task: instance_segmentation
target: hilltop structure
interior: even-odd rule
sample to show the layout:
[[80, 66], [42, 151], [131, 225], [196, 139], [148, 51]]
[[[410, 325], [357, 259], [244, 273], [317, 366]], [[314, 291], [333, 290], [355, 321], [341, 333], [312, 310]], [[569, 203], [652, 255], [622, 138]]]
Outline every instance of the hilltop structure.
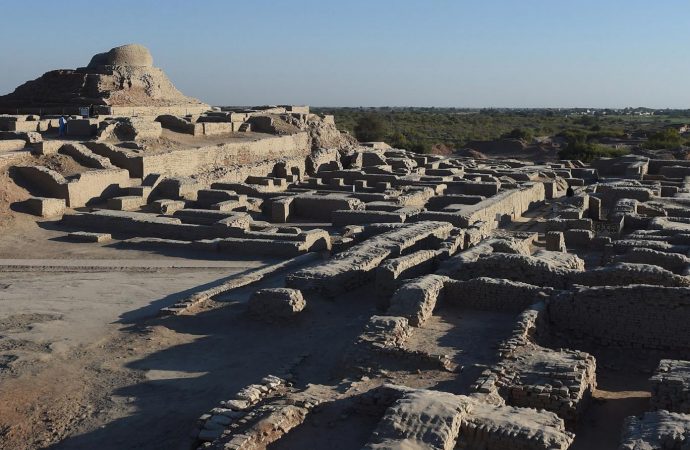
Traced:
[[138, 113], [159, 114], [163, 113], [176, 114], [197, 114], [209, 109], [208, 105], [196, 99], [183, 95], [173, 84], [161, 69], [153, 66], [153, 57], [145, 46], [130, 43], [93, 56], [86, 68], [51, 70], [35, 80], [29, 81], [18, 87], [10, 94], [0, 97], [0, 111], [36, 113], [46, 112], [67, 113], [77, 113], [80, 106], [94, 106], [96, 112], [103, 114], [130, 114]]

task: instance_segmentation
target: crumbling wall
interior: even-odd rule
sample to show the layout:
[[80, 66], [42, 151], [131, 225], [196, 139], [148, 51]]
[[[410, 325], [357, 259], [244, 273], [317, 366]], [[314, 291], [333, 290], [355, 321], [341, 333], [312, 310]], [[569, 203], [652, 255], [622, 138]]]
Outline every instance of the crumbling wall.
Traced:
[[553, 292], [552, 288], [533, 285], [521, 282], [484, 277], [480, 277], [465, 281], [461, 281], [448, 279], [444, 287], [444, 298], [446, 304], [472, 309], [483, 310], [520, 312]]
[[404, 284], [396, 290], [390, 302], [390, 306], [386, 314], [390, 316], [398, 316], [405, 317], [411, 326], [420, 327], [432, 316], [433, 311], [443, 292], [445, 277], [434, 275], [428, 275], [426, 276], [414, 279]]
[[380, 390], [385, 391], [377, 397], [384, 401], [393, 401], [362, 450], [407, 449], [437, 449], [441, 450], [462, 449], [481, 449], [504, 450], [512, 449], [531, 450], [566, 450], [573, 441], [574, 435], [566, 430], [563, 420], [550, 412], [540, 410], [516, 408], [499, 403], [489, 403], [484, 396], [465, 396], [439, 391], [384, 385]]
[[142, 159], [135, 154], [123, 149], [121, 149], [111, 144], [102, 142], [89, 141], [82, 143], [95, 154], [108, 158], [112, 163], [118, 167], [128, 170], [131, 177], [143, 178]]
[[14, 167], [20, 175], [40, 190], [57, 198], [68, 199], [67, 186], [67, 180], [60, 174], [51, 169], [42, 166], [22, 165], [18, 165]]
[[511, 405], [550, 410], [572, 424], [584, 410], [596, 385], [596, 362], [593, 356], [583, 352], [566, 349], [553, 350], [536, 344], [533, 339], [545, 333], [545, 303], [536, 303], [525, 310], [520, 316], [511, 337], [500, 344], [499, 353], [502, 358], [498, 364], [484, 371], [473, 387], [476, 391], [488, 394], [497, 393]]
[[509, 215], [513, 218], [519, 217], [532, 206], [536, 203], [545, 201], [545, 191], [543, 183], [536, 182], [534, 183], [527, 183], [519, 188], [499, 193], [473, 205], [468, 205], [467, 208], [462, 210], [462, 214], [466, 221], [465, 226], [478, 222], [494, 223], [497, 214], [504, 215]]
[[460, 255], [454, 258], [453, 264], [446, 265], [441, 273], [455, 279], [465, 280], [482, 277], [490, 276], [514, 281], [523, 282], [538, 286], [549, 286], [557, 288], [565, 288], [568, 284], [570, 275], [584, 270], [584, 262], [575, 256], [559, 252], [548, 252], [544, 251], [537, 255], [531, 256], [502, 253], [494, 253], [485, 255], [473, 261], [467, 260], [462, 260]]
[[556, 295], [548, 302], [547, 315], [551, 328], [571, 341], [583, 341], [604, 346], [629, 347], [664, 350], [675, 350], [687, 355], [690, 350], [690, 335], [687, 331], [690, 318], [690, 288], [682, 287], [665, 287], [644, 285], [580, 287]]
[[621, 263], [617, 263], [608, 266], [598, 267], [594, 269], [570, 274], [568, 283], [589, 286], [624, 286], [634, 284], [644, 284], [673, 287], [690, 287], [690, 278], [680, 275], [675, 274], [658, 266], [645, 264]]
[[[121, 187], [125, 187], [130, 185], [129, 171], [121, 169], [100, 169], [83, 172], [67, 179], [55, 171], [42, 166], [20, 165], [15, 168], [20, 174], [42, 191], [52, 196], [65, 199], [68, 206], [74, 208], [83, 206], [95, 199], [116, 194]], [[90, 155], [95, 165], [96, 159], [104, 165], [108, 164], [95, 155]], [[78, 146], [71, 145], [67, 148], [71, 148], [76, 152], [80, 150]], [[88, 153], [88, 149], [83, 149], [82, 156]]]
[[659, 409], [686, 414], [690, 414], [690, 361], [662, 359], [654, 375], [650, 380], [652, 387], [652, 397], [650, 403], [654, 409]]
[[375, 283], [377, 296], [381, 299], [387, 300], [395, 291], [398, 286], [406, 279], [426, 274], [432, 272], [436, 264], [439, 253], [435, 250], [419, 250], [419, 251], [385, 261], [376, 269], [376, 278]]
[[387, 258], [422, 248], [438, 247], [444, 239], [448, 237], [453, 228], [450, 224], [442, 222], [420, 222], [406, 225], [396, 229], [376, 236], [343, 252], [338, 254], [320, 266], [299, 270], [289, 275], [286, 280], [288, 286], [300, 289], [304, 292], [317, 291], [330, 296], [361, 286], [373, 280], [376, 267]]
[[169, 152], [141, 156], [143, 177], [153, 173], [175, 176], [189, 176], [208, 171], [218, 167], [249, 164], [267, 160], [279, 160], [284, 158], [297, 157], [306, 158], [310, 153], [309, 139], [307, 133], [301, 132], [290, 135], [265, 137], [252, 141], [242, 141], [198, 148], [174, 150]]
[[690, 429], [690, 415], [669, 412], [664, 410], [647, 412], [640, 416], [631, 416], [626, 418], [624, 422], [619, 450], [644, 450], [653, 449], [686, 450], [690, 441], [687, 430]]

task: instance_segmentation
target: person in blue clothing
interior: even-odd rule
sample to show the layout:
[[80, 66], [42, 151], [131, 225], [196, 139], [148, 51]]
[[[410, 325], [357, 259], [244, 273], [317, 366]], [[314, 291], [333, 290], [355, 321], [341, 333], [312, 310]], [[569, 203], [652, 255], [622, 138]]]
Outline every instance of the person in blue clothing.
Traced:
[[66, 121], [64, 117], [62, 115], [59, 119], [59, 127], [58, 134], [60, 138], [66, 134]]

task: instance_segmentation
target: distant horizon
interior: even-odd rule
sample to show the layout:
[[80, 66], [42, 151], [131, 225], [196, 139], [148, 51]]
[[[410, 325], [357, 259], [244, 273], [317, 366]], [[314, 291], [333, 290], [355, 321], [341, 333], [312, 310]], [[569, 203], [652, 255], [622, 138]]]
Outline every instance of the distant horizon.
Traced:
[[30, 4], [13, 2], [3, 5], [4, 26], [0, 30], [0, 94], [10, 93], [18, 86], [52, 69], [84, 67], [93, 55], [127, 43], [139, 43], [151, 49], [154, 60], [181, 92], [210, 104], [223, 105], [297, 104], [354, 107], [365, 105], [409, 105], [413, 107], [445, 107], [449, 104], [481, 105], [461, 108], [552, 109], [622, 109], [629, 105], [645, 105], [651, 109], [690, 109], [690, 51], [689, 2], [670, 0], [652, 5], [642, 0], [583, 0], [575, 2], [488, 0], [484, 2], [401, 0], [330, 2], [299, 0], [287, 3], [258, 0], [251, 2], [207, 0], [191, 6], [182, 0], [169, 0], [163, 5], [152, 0], [121, 0], [116, 6], [92, 0], [71, 0], [68, 8], [59, 3], [39, 0]]
[[[546, 107], [532, 106], [528, 107], [518, 106], [449, 106], [427, 105], [360, 105], [354, 106], [332, 105], [310, 105], [295, 103], [288, 105], [295, 106], [308, 106], [311, 108], [318, 108], [322, 109], [329, 108], [422, 108], [449, 109], [510, 109], [539, 110], [548, 109], [557, 110], [580, 109], [597, 110], [614, 109], [616, 110], [629, 109], [669, 110], [674, 111], [679, 111], [690, 110], [690, 106], [686, 108], [679, 108], [636, 106], [614, 107], [569, 106], [562, 106], [556, 107], [552, 106]], [[208, 103], [213, 107], [250, 107], [287, 105], [282, 103], [280, 104], [275, 103], [263, 104], [242, 105], [224, 104], [216, 104]]]

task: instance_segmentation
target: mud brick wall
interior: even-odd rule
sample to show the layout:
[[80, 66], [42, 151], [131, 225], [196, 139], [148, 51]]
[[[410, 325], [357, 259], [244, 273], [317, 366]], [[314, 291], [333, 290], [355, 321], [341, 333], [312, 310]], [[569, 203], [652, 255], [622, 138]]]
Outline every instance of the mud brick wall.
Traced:
[[429, 275], [414, 279], [401, 286], [394, 294], [390, 302], [390, 307], [387, 312], [387, 315], [394, 316], [401, 316], [406, 318], [411, 326], [420, 327], [430, 318], [437, 303], [443, 292], [445, 277], [434, 275]]
[[598, 185], [596, 192], [601, 197], [604, 208], [611, 208], [619, 199], [633, 199], [644, 202], [651, 200], [653, 197], [653, 190], [644, 187], [628, 186], [606, 185]]
[[655, 374], [650, 380], [652, 384], [652, 393], [651, 404], [654, 409], [661, 409], [686, 414], [690, 413], [690, 361], [662, 359]]
[[519, 450], [558, 449], [563, 450], [568, 449], [574, 438], [574, 434], [566, 431], [564, 422], [556, 414], [542, 410], [501, 406], [477, 402], [472, 405], [471, 413], [462, 421], [458, 441], [455, 448], [466, 449]]
[[592, 230], [592, 219], [568, 219], [558, 218], [556, 219], [550, 219], [545, 222], [545, 231], [555, 231], [578, 230]]
[[445, 302], [450, 305], [454, 305], [466, 308], [482, 310], [521, 312], [531, 305], [542, 299], [553, 291], [552, 288], [536, 286], [530, 284], [502, 279], [482, 277], [466, 281], [448, 280], [444, 286]]
[[54, 197], [68, 199], [67, 186], [66, 188], [67, 180], [61, 174], [45, 167], [41, 166], [20, 165], [15, 167], [15, 170], [24, 178], [41, 191]]
[[98, 142], [91, 141], [82, 143], [93, 152], [101, 156], [108, 158], [112, 163], [121, 168], [127, 169], [130, 173], [130, 177], [142, 177], [143, 170], [141, 166], [143, 160], [135, 154], [127, 150], [122, 149], [108, 143]]
[[671, 166], [665, 166], [660, 169], [660, 174], [670, 178], [678, 178], [682, 179], [686, 177], [686, 176], [690, 176], [690, 167], [686, 166], [676, 165]]
[[655, 265], [680, 274], [684, 273], [690, 265], [690, 258], [680, 253], [670, 253], [647, 248], [632, 248], [625, 254], [617, 257], [617, 260], [624, 262], [642, 264], [648, 264]]
[[616, 263], [612, 265], [600, 267], [590, 270], [570, 274], [569, 279], [569, 283], [587, 286], [622, 286], [634, 284], [643, 284], [674, 287], [683, 287], [690, 286], [690, 278], [680, 275], [675, 274], [658, 266], [645, 264]]
[[498, 364], [484, 371], [473, 387], [477, 391], [483, 393], [497, 392], [508, 404], [552, 411], [568, 422], [575, 422], [585, 408], [596, 385], [596, 362], [593, 356], [583, 352], [565, 349], [555, 350], [539, 346], [532, 339], [546, 332], [544, 303], [538, 303], [531, 306], [521, 314], [510, 338], [500, 344], [499, 353], [502, 359]]
[[80, 164], [86, 167], [101, 169], [113, 169], [115, 168], [108, 158], [97, 154], [93, 152], [87, 147], [81, 144], [68, 142], [61, 146], [57, 152], [68, 155]]
[[666, 350], [676, 350], [685, 353], [690, 352], [690, 334], [687, 327], [690, 322], [690, 288], [680, 287], [667, 287], [644, 285], [625, 286], [577, 287], [571, 291], [560, 293], [549, 301], [547, 308], [547, 314], [552, 330], [574, 340], [582, 340], [601, 345]]
[[120, 188], [130, 185], [129, 171], [122, 169], [106, 169], [104, 170], [95, 170], [81, 173], [75, 179], [70, 179], [67, 185], [67, 203], [69, 207], [79, 207], [84, 206], [93, 199], [105, 196], [116, 195]]
[[277, 165], [285, 165], [291, 168], [297, 169], [303, 173], [305, 166], [305, 157], [303, 155], [291, 157], [286, 156], [279, 159], [260, 160], [256, 162], [247, 164], [229, 164], [225, 166], [223, 171], [215, 172], [211, 172], [212, 177], [204, 177], [204, 184], [207, 185], [214, 182], [223, 183], [243, 183], [250, 177], [266, 177], [273, 176]]
[[254, 141], [242, 141], [191, 149], [182, 149], [160, 154], [141, 156], [142, 164], [142, 177], [154, 173], [177, 176], [189, 176], [221, 167], [249, 164], [265, 160], [276, 160], [298, 156], [304, 159], [310, 154], [310, 146], [308, 133], [303, 132], [284, 136], [265, 137]]
[[397, 229], [375, 236], [336, 255], [319, 266], [301, 269], [288, 275], [286, 281], [288, 287], [298, 288], [304, 292], [315, 291], [327, 296], [333, 296], [368, 283], [374, 279], [375, 270], [385, 259], [429, 247], [438, 248], [443, 240], [448, 237], [453, 228], [450, 224], [442, 222], [421, 222], [413, 224], [406, 224]]
[[359, 210], [364, 209], [364, 203], [357, 199], [344, 195], [334, 194], [336, 195], [317, 195], [303, 194], [295, 197], [292, 206], [294, 215], [300, 217], [326, 221], [330, 223], [334, 211], [341, 210]]
[[403, 283], [403, 280], [433, 272], [439, 253], [437, 250], [420, 250], [410, 254], [384, 261], [376, 270], [375, 277], [375, 285], [377, 296], [381, 299], [385, 299], [386, 302], [395, 291], [398, 286]]
[[177, 218], [163, 217], [152, 214], [105, 210], [97, 210], [90, 213], [81, 213], [63, 216], [62, 223], [65, 225], [96, 232], [111, 233], [115, 235], [169, 239], [176, 239], [189, 241], [227, 237], [231, 237], [235, 232], [231, 227], [184, 224]]
[[376, 223], [403, 223], [407, 217], [406, 213], [400, 212], [374, 211], [363, 210], [337, 210], [332, 212], [331, 219], [334, 227], [342, 227], [347, 225]]
[[690, 428], [690, 415], [670, 412], [663, 410], [651, 412], [647, 412], [640, 416], [629, 416], [624, 420], [619, 450], [654, 449], [682, 449], [687, 448], [687, 433], [681, 432]]
[[690, 161], [674, 160], [668, 160], [651, 159], [649, 162], [649, 174], [659, 174], [662, 168], [668, 166], [677, 166], [690, 167]]
[[514, 217], [518, 217], [528, 209], [532, 205], [545, 200], [545, 191], [543, 183], [535, 183], [531, 184], [527, 184], [522, 188], [501, 192], [494, 196], [470, 206], [461, 213], [466, 221], [464, 227], [480, 221], [494, 224], [497, 214], [503, 215], [508, 214]]
[[448, 270], [448, 275], [453, 278], [465, 280], [488, 276], [523, 282], [538, 286], [549, 286], [557, 288], [565, 288], [569, 281], [569, 277], [578, 271], [535, 256], [530, 256], [502, 253], [485, 255], [475, 261], [464, 262]]

